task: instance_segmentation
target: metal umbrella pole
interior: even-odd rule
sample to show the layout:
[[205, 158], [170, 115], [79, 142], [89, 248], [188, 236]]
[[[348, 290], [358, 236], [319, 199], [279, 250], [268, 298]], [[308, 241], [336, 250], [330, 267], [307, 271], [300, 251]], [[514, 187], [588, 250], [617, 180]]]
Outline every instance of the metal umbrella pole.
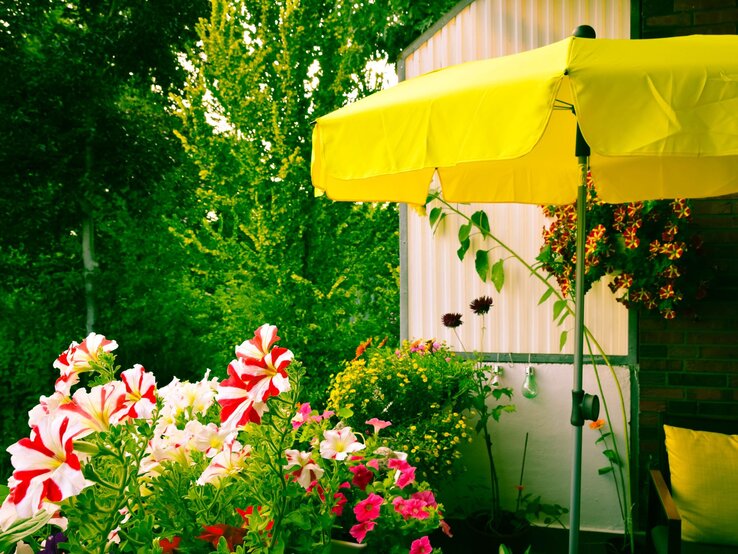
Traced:
[[[570, 496], [569, 554], [578, 554], [579, 548], [581, 493], [582, 429], [585, 420], [596, 420], [599, 414], [599, 400], [597, 396], [587, 394], [582, 390], [583, 367], [584, 296], [584, 281], [586, 221], [587, 179], [589, 167], [590, 148], [582, 134], [577, 123], [575, 149], [579, 170], [579, 179], [577, 201], [576, 257], [575, 272], [575, 327], [571, 424], [573, 428], [572, 465]], [[587, 38], [595, 38], [595, 30], [586, 24], [574, 29], [573, 36]]]

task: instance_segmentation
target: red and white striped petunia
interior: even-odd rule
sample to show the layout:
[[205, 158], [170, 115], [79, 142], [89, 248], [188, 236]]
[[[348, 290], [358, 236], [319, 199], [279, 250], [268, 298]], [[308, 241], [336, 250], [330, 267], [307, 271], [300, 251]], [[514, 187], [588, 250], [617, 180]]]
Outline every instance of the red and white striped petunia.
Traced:
[[254, 332], [254, 338], [243, 342], [240, 346], [236, 348], [236, 357], [254, 360], [260, 360], [266, 356], [274, 344], [281, 339], [277, 335], [278, 330], [276, 326], [264, 324]]
[[221, 407], [221, 420], [224, 428], [233, 429], [251, 422], [259, 423], [263, 414], [267, 410], [266, 403], [267, 399], [291, 389], [286, 370], [294, 357], [290, 350], [272, 345], [279, 339], [276, 327], [266, 324], [257, 329], [254, 339], [245, 342], [236, 349], [237, 358], [230, 363], [227, 370], [229, 377], [219, 384], [217, 400]]
[[102, 335], [90, 333], [80, 345], [73, 341], [66, 351], [61, 354], [54, 363], [54, 367], [60, 370], [60, 376], [55, 383], [55, 390], [66, 395], [70, 394], [71, 387], [79, 382], [78, 374], [89, 369], [92, 362], [97, 362], [100, 353], [114, 351], [118, 346], [117, 342], [107, 339]]
[[73, 440], [85, 434], [85, 429], [67, 416], [51, 416], [40, 421], [33, 429], [30, 438], [24, 438], [6, 449], [11, 455], [11, 463], [14, 467], [13, 484], [9, 499], [15, 506], [18, 518], [28, 518], [40, 511], [45, 501], [58, 502], [76, 495], [89, 484], [83, 476], [79, 459], [73, 449]]
[[153, 374], [146, 371], [144, 367], [139, 364], [135, 364], [133, 368], [126, 370], [121, 373], [121, 379], [125, 387], [125, 404], [128, 409], [127, 415], [132, 418], [150, 418], [155, 407], [156, 403], [156, 381]]
[[325, 471], [312, 459], [310, 452], [302, 452], [295, 449], [286, 449], [285, 454], [287, 464], [282, 467], [286, 470], [293, 469], [290, 473], [293, 479], [304, 488], [308, 489], [310, 485], [320, 479]]
[[275, 346], [261, 361], [242, 359], [235, 361], [234, 370], [238, 372], [240, 377], [248, 387], [251, 400], [264, 403], [268, 398], [275, 396], [290, 389], [289, 379], [286, 370], [293, 359], [293, 353], [287, 349]]
[[252, 385], [250, 381], [243, 379], [237, 368], [242, 365], [241, 360], [234, 360], [228, 367], [229, 377], [221, 382], [218, 387], [217, 400], [221, 407], [221, 416], [222, 428], [231, 430], [242, 426], [249, 422], [260, 423], [264, 412], [268, 411], [266, 404], [260, 401], [254, 401], [251, 392]]
[[110, 426], [115, 424], [127, 416], [126, 395], [125, 385], [120, 380], [93, 387], [89, 392], [84, 389], [78, 389], [72, 397], [72, 402], [60, 406], [59, 410], [66, 413], [89, 432], [103, 432], [109, 430]]
[[243, 469], [243, 461], [249, 454], [252, 448], [248, 445], [244, 446], [232, 437], [231, 439], [225, 442], [221, 451], [213, 457], [210, 463], [197, 480], [197, 484], [202, 485], [209, 483], [217, 483], [222, 477], [235, 474], [239, 472]]

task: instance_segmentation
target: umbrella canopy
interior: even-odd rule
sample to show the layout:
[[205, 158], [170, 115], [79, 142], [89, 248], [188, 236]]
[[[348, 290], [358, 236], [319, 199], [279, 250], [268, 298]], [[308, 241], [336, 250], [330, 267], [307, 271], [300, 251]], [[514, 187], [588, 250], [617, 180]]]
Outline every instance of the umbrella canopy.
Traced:
[[[411, 79], [318, 119], [313, 132], [312, 178], [314, 185], [336, 200], [369, 201], [393, 201], [424, 204], [432, 177], [437, 172], [447, 202], [514, 202], [540, 204], [567, 204], [577, 201], [576, 302], [572, 402], [573, 441], [569, 553], [578, 553], [581, 481], [582, 423], [597, 417], [598, 399], [582, 392], [584, 219], [586, 172], [590, 167], [599, 198], [607, 202], [624, 202], [663, 198], [715, 196], [738, 192], [738, 36], [698, 36], [633, 41], [583, 38], [588, 30], [578, 36], [516, 55], [458, 65]], [[577, 140], [578, 130], [585, 141]]]
[[675, 38], [643, 40], [590, 39], [574, 37], [541, 48], [510, 56], [461, 64], [413, 78], [318, 119], [313, 131], [312, 183], [336, 200], [393, 201], [424, 204], [432, 174], [437, 170], [446, 200], [461, 202], [515, 202], [541, 204], [564, 204], [576, 201], [579, 170], [572, 162], [577, 121], [592, 152], [590, 163], [600, 199], [611, 203], [661, 198], [716, 196], [738, 191], [738, 36], [692, 36]]

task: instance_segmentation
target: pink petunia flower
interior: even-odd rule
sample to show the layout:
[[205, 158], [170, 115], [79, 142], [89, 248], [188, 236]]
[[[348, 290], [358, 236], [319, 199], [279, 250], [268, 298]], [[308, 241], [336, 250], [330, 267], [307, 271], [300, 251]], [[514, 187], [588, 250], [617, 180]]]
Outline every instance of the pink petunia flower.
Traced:
[[427, 504], [421, 500], [415, 498], [405, 499], [401, 497], [397, 497], [393, 499], [393, 506], [396, 512], [402, 515], [405, 520], [412, 518], [421, 520], [426, 519], [430, 516], [429, 512], [425, 510]]
[[325, 416], [316, 415], [314, 414], [309, 402], [301, 403], [296, 414], [292, 419], [291, 423], [294, 430], [306, 423], [313, 422], [318, 422]]
[[374, 493], [370, 493], [367, 498], [356, 504], [353, 510], [356, 516], [357, 522], [363, 522], [377, 519], [380, 514], [380, 506], [384, 503], [384, 499], [380, 496]]
[[334, 499], [336, 499], [336, 502], [331, 511], [339, 518], [343, 513], [344, 508], [347, 502], [347, 498], [344, 494], [340, 492], [336, 492], [334, 495]]
[[429, 490], [419, 491], [411, 495], [411, 498], [417, 499], [423, 502], [428, 506], [434, 506], [432, 507], [438, 506], [434, 496], [433, 492]]
[[433, 549], [430, 543], [428, 536], [424, 536], [420, 538], [413, 541], [410, 548], [409, 554], [431, 554]]
[[392, 469], [396, 469], [397, 471], [395, 475], [395, 482], [399, 488], [403, 489], [405, 487], [415, 481], [415, 474], [416, 468], [408, 464], [405, 460], [399, 459], [390, 459], [388, 462], [388, 467]]
[[375, 417], [364, 422], [369, 425], [373, 426], [375, 435], [380, 430], [387, 427], [391, 425], [391, 422], [387, 421], [380, 420]]
[[348, 533], [355, 538], [358, 543], [362, 543], [365, 539], [366, 535], [369, 531], [373, 530], [377, 523], [373, 521], [365, 521], [352, 526]]

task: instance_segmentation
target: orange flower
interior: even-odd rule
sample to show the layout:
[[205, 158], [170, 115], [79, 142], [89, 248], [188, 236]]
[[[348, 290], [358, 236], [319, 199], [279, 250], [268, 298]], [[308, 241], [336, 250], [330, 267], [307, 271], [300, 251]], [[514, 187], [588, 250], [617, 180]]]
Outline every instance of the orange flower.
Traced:
[[372, 338], [370, 337], [359, 345], [356, 350], [354, 361], [358, 359], [361, 355], [363, 355], [367, 348], [371, 345], [372, 341]]
[[599, 419], [595, 421], [592, 421], [589, 425], [590, 428], [594, 430], [598, 430], [605, 426], [606, 424], [605, 420], [601, 419]]

